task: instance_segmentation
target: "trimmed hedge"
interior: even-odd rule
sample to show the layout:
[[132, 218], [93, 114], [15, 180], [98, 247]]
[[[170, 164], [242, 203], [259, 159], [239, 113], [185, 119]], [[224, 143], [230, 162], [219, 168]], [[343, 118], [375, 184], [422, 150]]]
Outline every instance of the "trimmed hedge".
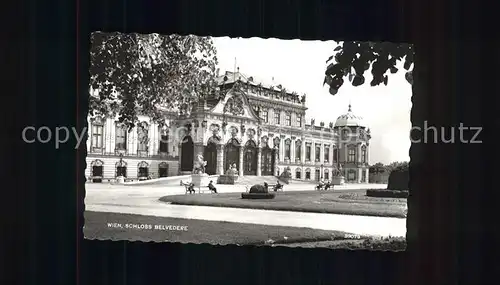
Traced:
[[406, 250], [407, 243], [405, 237], [387, 237], [389, 238], [377, 239], [371, 238], [367, 239], [362, 242], [353, 242], [351, 241], [347, 242], [339, 243], [331, 247], [337, 249], [355, 249], [370, 250], [393, 251], [402, 251]]
[[393, 170], [391, 172], [388, 179], [388, 184], [387, 189], [390, 190], [408, 190], [409, 188], [409, 168], [407, 164], [396, 168]]
[[372, 197], [387, 198], [408, 198], [409, 192], [406, 190], [396, 190], [376, 189], [368, 189], [366, 192], [366, 196]]
[[254, 185], [250, 188], [249, 193], [255, 194], [260, 193], [268, 193], [268, 189], [265, 188], [264, 185], [263, 185], [258, 184]]
[[275, 194], [273, 193], [241, 193], [242, 200], [243, 199], [273, 199], [275, 196]]

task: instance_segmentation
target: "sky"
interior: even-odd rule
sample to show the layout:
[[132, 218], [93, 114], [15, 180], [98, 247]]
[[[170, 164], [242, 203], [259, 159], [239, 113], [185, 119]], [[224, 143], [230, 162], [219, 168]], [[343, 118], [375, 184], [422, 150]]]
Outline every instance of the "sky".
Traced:
[[409, 161], [410, 133], [411, 87], [404, 77], [405, 72], [400, 62], [398, 67], [400, 72], [389, 75], [388, 85], [370, 87], [371, 75], [369, 69], [365, 74], [365, 84], [354, 88], [347, 80], [336, 95], [332, 96], [328, 91], [328, 86], [323, 86], [324, 72], [327, 65], [326, 61], [333, 53], [334, 48], [338, 45], [333, 41], [311, 41], [268, 39], [253, 38], [245, 39], [223, 37], [213, 39], [217, 50], [218, 66], [221, 73], [225, 71], [234, 71], [235, 64], [241, 73], [271, 82], [273, 78], [275, 82], [290, 91], [295, 91], [299, 94], [306, 93], [306, 122], [310, 123], [311, 118], [315, 118], [316, 124], [323, 121], [327, 124], [335, 121], [337, 117], [347, 112], [349, 103], [351, 104], [353, 113], [364, 118], [365, 123], [371, 130], [369, 164], [380, 162], [387, 164], [396, 161]]

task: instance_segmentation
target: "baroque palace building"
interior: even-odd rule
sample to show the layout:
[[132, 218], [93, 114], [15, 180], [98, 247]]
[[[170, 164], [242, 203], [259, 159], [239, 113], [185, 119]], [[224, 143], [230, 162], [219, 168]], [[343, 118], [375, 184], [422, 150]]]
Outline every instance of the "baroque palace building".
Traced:
[[210, 175], [224, 174], [231, 166], [236, 165], [239, 175], [277, 176], [288, 168], [291, 172], [293, 179], [304, 180], [330, 180], [337, 166], [341, 165], [346, 182], [357, 183], [367, 183], [369, 175], [369, 149], [370, 131], [363, 123], [363, 119], [352, 112], [350, 104], [346, 114], [339, 116], [335, 122], [315, 124], [315, 120], [311, 119], [310, 124], [305, 122], [306, 108], [306, 96], [288, 92], [282, 86], [257, 82], [253, 78], [237, 72], [227, 72], [218, 79], [222, 96], [211, 96], [194, 105], [189, 117], [165, 110], [166, 127], [161, 128], [147, 117], [139, 116], [140, 123], [129, 133], [115, 118], [88, 117], [87, 164], [85, 175], [89, 181], [111, 180], [121, 175], [133, 180], [181, 175], [192, 173], [194, 162], [200, 154], [207, 161], [206, 172]]

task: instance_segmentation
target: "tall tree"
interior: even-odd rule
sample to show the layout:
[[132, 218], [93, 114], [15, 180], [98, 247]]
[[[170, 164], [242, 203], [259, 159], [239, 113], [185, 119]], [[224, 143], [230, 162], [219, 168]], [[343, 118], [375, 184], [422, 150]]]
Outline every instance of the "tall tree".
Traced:
[[414, 50], [413, 45], [402, 43], [378, 42], [345, 41], [334, 49], [334, 54], [328, 58], [327, 63], [331, 63], [326, 67], [324, 83], [328, 85], [330, 94], [335, 95], [344, 83], [344, 78], [347, 78], [353, 86], [359, 86], [365, 83], [365, 72], [371, 67], [371, 71], [373, 78], [369, 85], [376, 86], [382, 83], [388, 85], [388, 71], [393, 74], [399, 71], [395, 64], [400, 61], [404, 61], [404, 69], [407, 71], [405, 75], [406, 80], [411, 84], [413, 84], [412, 68], [414, 60]]
[[96, 32], [91, 35], [90, 70], [91, 90], [97, 90], [97, 96], [90, 96], [89, 108], [90, 114], [114, 115], [119, 114], [119, 120], [131, 129], [138, 121], [138, 113], [150, 117], [153, 121], [163, 125], [162, 107], [182, 113], [189, 113], [192, 103], [216, 89], [217, 63], [216, 50], [210, 37], [148, 34], [146, 35], [136, 34], [108, 33]]

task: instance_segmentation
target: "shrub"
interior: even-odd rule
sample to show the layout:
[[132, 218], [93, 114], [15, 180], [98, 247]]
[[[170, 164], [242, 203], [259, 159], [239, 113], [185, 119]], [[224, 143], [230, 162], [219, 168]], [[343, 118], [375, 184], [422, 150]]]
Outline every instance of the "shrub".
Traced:
[[242, 198], [245, 199], [273, 199], [275, 196], [275, 194], [273, 193], [241, 193]]
[[395, 190], [375, 189], [368, 189], [366, 192], [366, 196], [372, 197], [389, 198], [408, 198], [408, 194], [409, 194], [407, 190]]
[[408, 190], [409, 188], [409, 169], [408, 164], [403, 164], [394, 168], [391, 172], [389, 176], [387, 189], [390, 190]]
[[263, 186], [265, 185], [257, 184], [255, 185], [254, 185], [250, 188], [249, 193], [255, 194], [256, 193], [268, 193], [268, 189], [267, 189]]

